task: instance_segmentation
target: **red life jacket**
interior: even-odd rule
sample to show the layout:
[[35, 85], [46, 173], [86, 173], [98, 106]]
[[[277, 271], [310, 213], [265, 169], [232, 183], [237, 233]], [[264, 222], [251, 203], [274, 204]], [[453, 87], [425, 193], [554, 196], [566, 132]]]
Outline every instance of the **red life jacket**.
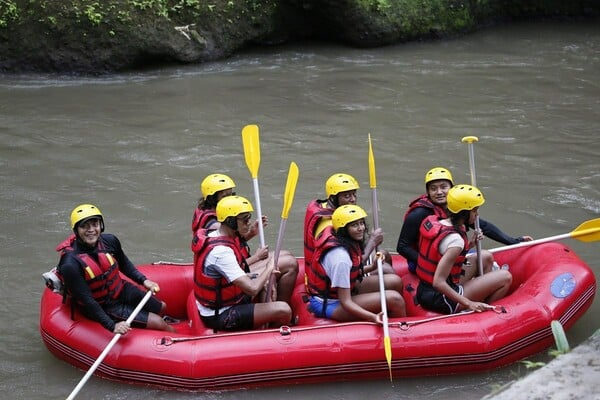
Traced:
[[[338, 298], [337, 288], [331, 287], [331, 281], [326, 272], [321, 262], [322, 257], [328, 251], [335, 247], [343, 246], [342, 242], [334, 235], [332, 227], [327, 227], [319, 237], [314, 255], [313, 261], [306, 270], [306, 275], [307, 289], [310, 295], [318, 296], [324, 299], [331, 298]], [[362, 257], [362, 250], [357, 243], [349, 251], [350, 256], [352, 263], [350, 274], [350, 289], [353, 290], [356, 284], [362, 277], [363, 270]]]
[[[113, 300], [117, 298], [123, 288], [124, 282], [119, 273], [119, 267], [117, 262], [111, 254], [106, 249], [101, 239], [99, 238], [97, 248], [98, 262], [93, 257], [86, 253], [74, 253], [75, 258], [78, 260], [84, 274], [84, 278], [91, 290], [93, 298], [100, 304], [102, 304], [109, 300]], [[73, 244], [77, 237], [72, 234], [55, 248], [62, 255], [74, 251]]]
[[330, 218], [334, 210], [328, 207], [323, 207], [323, 204], [327, 205], [327, 202], [322, 200], [312, 200], [308, 205], [305, 215], [304, 228], [304, 255], [305, 269], [309, 268], [314, 258], [314, 254], [317, 244], [317, 238], [314, 237], [315, 230], [321, 218]]
[[438, 217], [443, 219], [448, 217], [447, 212], [444, 208], [436, 205], [431, 201], [427, 194], [423, 194], [410, 202], [408, 209], [404, 215], [404, 219], [406, 219], [409, 213], [413, 210], [420, 207], [430, 209], [434, 215], [438, 216]]
[[201, 208], [196, 207], [193, 217], [191, 227], [193, 234], [199, 229], [206, 229], [209, 222], [217, 219], [215, 211], [210, 209], [205, 210], [199, 209]]
[[438, 263], [443, 258], [439, 251], [439, 245], [444, 238], [452, 233], [456, 233], [460, 234], [464, 241], [463, 250], [452, 266], [449, 277], [454, 283], [458, 283], [460, 279], [462, 271], [462, 265], [469, 247], [467, 236], [464, 228], [460, 229], [442, 224], [439, 217], [433, 215], [427, 217], [422, 224], [420, 230], [419, 252], [416, 271], [419, 279], [431, 285], [433, 284], [433, 279]]
[[[241, 269], [248, 273], [247, 265], [243, 256], [242, 250], [239, 246], [239, 240], [225, 236], [212, 237], [208, 236], [209, 231], [204, 229], [200, 229], [196, 233], [192, 242], [192, 250], [194, 253], [194, 291], [196, 299], [204, 306], [212, 308], [217, 311], [221, 307], [234, 305], [239, 303], [246, 298], [245, 293], [238, 287], [229, 281], [223, 276], [216, 278], [211, 277], [205, 274], [205, 269], [204, 265], [206, 258], [210, 251], [218, 245], [223, 245], [229, 247], [233, 250]], [[243, 264], [246, 268], [242, 267]]]

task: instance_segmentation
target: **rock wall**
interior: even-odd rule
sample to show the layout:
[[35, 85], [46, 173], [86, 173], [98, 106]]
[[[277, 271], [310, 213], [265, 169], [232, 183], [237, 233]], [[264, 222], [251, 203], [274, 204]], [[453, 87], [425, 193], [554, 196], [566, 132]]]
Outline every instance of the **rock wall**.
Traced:
[[463, 34], [497, 22], [523, 18], [594, 18], [600, 16], [600, 2], [592, 0], [353, 0], [61, 0], [0, 0], [0, 73], [46, 72], [98, 74], [143, 68], [162, 63], [199, 63], [224, 58], [247, 46], [281, 44], [297, 39], [319, 39], [360, 47], [380, 46], [411, 40], [438, 38]]

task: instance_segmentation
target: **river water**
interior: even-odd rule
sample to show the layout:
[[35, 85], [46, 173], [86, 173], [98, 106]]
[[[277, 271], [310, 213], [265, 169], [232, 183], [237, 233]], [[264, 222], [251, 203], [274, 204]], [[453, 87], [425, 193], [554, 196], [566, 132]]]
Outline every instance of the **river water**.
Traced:
[[[265, 231], [267, 242], [275, 246], [288, 164], [295, 160], [301, 172], [283, 246], [301, 256], [303, 210], [310, 199], [323, 196], [325, 178], [336, 172], [349, 172], [360, 180], [359, 202], [370, 212], [366, 135], [372, 135], [377, 171], [381, 223], [386, 235], [385, 248], [394, 249], [408, 201], [424, 191], [423, 174], [438, 164], [452, 169], [456, 183], [470, 183], [467, 146], [460, 141], [464, 135], [479, 136], [475, 148], [476, 179], [487, 200], [479, 213], [514, 236], [528, 234], [540, 238], [569, 232], [582, 222], [600, 215], [600, 141], [597, 135], [600, 119], [600, 24], [590, 22], [569, 23], [531, 23], [497, 27], [452, 40], [401, 45], [370, 50], [311, 44], [248, 51], [225, 61], [195, 66], [164, 68], [100, 78], [41, 76], [0, 76], [0, 275], [4, 321], [0, 328], [0, 390], [12, 399], [64, 399], [85, 374], [50, 355], [38, 333], [39, 301], [43, 286], [41, 275], [58, 260], [53, 247], [69, 233], [69, 213], [77, 203], [92, 202], [103, 211], [108, 232], [118, 234], [130, 258], [137, 263], [165, 260], [191, 261], [189, 225], [202, 177], [214, 171], [227, 172], [238, 184], [237, 191], [254, 201], [252, 182], [244, 160], [240, 131], [245, 124], [259, 124], [261, 135], [260, 191], [262, 210], [272, 221]], [[91, 378], [78, 397], [92, 399], [296, 399], [360, 399], [370, 396], [385, 399], [437, 399], [450, 398], [477, 399], [528, 370], [519, 363], [496, 371], [461, 376], [312, 385], [218, 393], [167, 392]], [[567, 334], [573, 346], [598, 329], [598, 301]], [[598, 244], [567, 240], [568, 244], [599, 274]], [[499, 246], [488, 240], [483, 247]]]

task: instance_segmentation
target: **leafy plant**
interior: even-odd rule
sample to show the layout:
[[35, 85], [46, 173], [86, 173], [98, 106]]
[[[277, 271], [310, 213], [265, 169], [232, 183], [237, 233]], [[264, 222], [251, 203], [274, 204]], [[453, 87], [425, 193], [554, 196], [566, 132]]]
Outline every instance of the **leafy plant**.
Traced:
[[19, 17], [19, 10], [17, 5], [15, 1], [11, 0], [0, 0], [0, 28], [3, 28], [7, 27], [9, 22], [15, 20]]

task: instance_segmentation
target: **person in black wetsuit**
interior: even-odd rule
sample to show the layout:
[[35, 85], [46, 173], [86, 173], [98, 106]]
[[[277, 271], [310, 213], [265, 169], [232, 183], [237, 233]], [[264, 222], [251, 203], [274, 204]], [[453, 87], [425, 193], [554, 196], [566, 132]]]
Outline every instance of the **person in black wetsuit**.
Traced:
[[[117, 237], [111, 234], [104, 233], [104, 222], [102, 214], [98, 208], [90, 204], [82, 204], [74, 209], [71, 214], [71, 226], [74, 233], [55, 248], [61, 253], [58, 270], [62, 276], [67, 293], [72, 296], [72, 301], [85, 316], [100, 323], [106, 329], [116, 334], [125, 334], [131, 329], [126, 320], [147, 293], [137, 286], [121, 278], [120, 272], [143, 287], [156, 293], [161, 289], [157, 283], [147, 279], [126, 256]], [[167, 324], [160, 315], [165, 311], [166, 304], [152, 296], [132, 322], [133, 326], [174, 332], [174, 328]]]
[[[439, 167], [435, 167], [428, 171], [425, 176], [426, 193], [411, 201], [407, 210], [398, 240], [396, 249], [399, 254], [406, 258], [410, 272], [415, 273], [417, 264], [419, 236], [419, 230], [422, 222], [427, 216], [435, 214], [442, 218], [447, 218], [447, 204], [446, 197], [449, 190], [454, 185], [451, 173], [447, 168]], [[515, 238], [510, 236], [503, 232], [495, 225], [480, 218], [479, 221], [481, 230], [483, 235], [493, 240], [501, 243], [507, 245], [533, 240], [531, 236], [522, 236]]]

